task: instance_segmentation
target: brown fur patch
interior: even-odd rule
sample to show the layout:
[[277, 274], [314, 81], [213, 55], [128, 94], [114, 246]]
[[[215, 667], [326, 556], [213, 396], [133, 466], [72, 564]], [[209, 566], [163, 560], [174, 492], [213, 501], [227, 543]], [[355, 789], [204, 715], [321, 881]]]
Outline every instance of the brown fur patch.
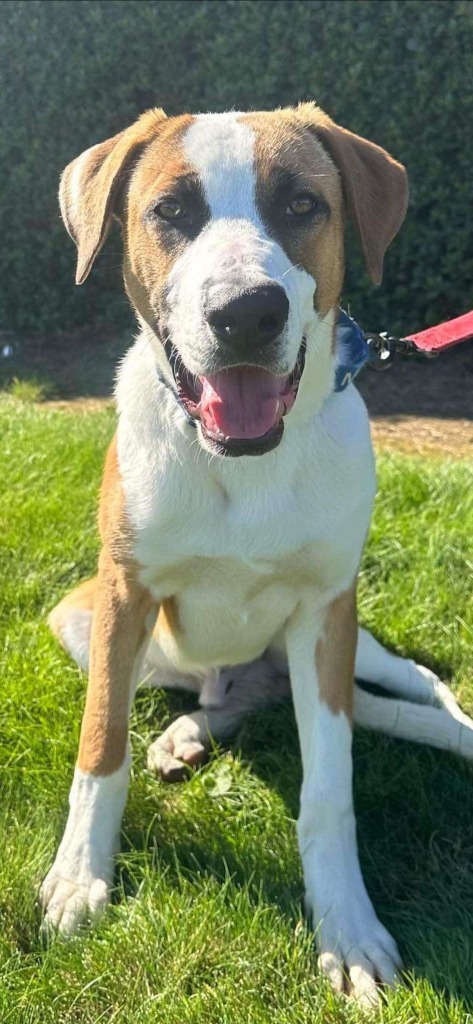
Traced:
[[335, 599], [328, 608], [323, 635], [317, 645], [315, 654], [319, 685], [320, 697], [335, 715], [343, 711], [351, 722], [353, 715], [353, 698], [354, 670], [357, 640], [356, 581], [350, 589]]
[[67, 228], [78, 248], [78, 259], [76, 281], [79, 285], [86, 279], [96, 256], [105, 239], [131, 164], [161, 129], [168, 119], [161, 109], [154, 109], [146, 112], [126, 130], [94, 147], [68, 165], [62, 175], [59, 194], [62, 215]]
[[270, 194], [274, 189], [274, 169], [294, 175], [301, 192], [309, 190], [321, 198], [330, 209], [330, 215], [304, 224], [294, 219], [291, 226], [285, 218], [284, 237], [277, 237], [294, 265], [300, 265], [316, 280], [315, 306], [322, 317], [338, 305], [344, 274], [343, 249], [344, 217], [342, 192], [337, 168], [321, 144], [307, 128], [295, 110], [289, 109], [267, 113], [244, 115], [243, 119], [252, 127], [256, 134], [255, 149], [255, 161], [257, 172], [257, 191], [260, 202], [264, 193]]
[[173, 194], [183, 178], [192, 175], [193, 171], [185, 159], [181, 147], [183, 135], [195, 119], [190, 114], [169, 120], [138, 163], [132, 175], [125, 206], [119, 215], [122, 225], [124, 248], [124, 278], [127, 295], [149, 325], [155, 325], [159, 310], [160, 294], [174, 263], [184, 251], [187, 241], [185, 236], [177, 232], [171, 237], [165, 224], [160, 238], [159, 227], [146, 220], [145, 213], [160, 194]]
[[[98, 519], [99, 530], [102, 540], [106, 540], [109, 549], [117, 560], [133, 564], [132, 553], [132, 535], [126, 515], [124, 495], [119, 472], [116, 435], [115, 435], [107, 451], [102, 479]], [[48, 622], [53, 633], [61, 640], [61, 632], [66, 619], [72, 609], [93, 611], [95, 595], [97, 588], [97, 575], [83, 582], [64, 597], [49, 615]]]
[[117, 439], [115, 434], [106, 455], [101, 486], [98, 519], [99, 532], [103, 544], [106, 544], [113, 558], [119, 563], [129, 564], [131, 568], [135, 568], [132, 552], [134, 538], [126, 512], [125, 497], [118, 462]]
[[[82, 771], [106, 776], [117, 770], [123, 762], [126, 750], [131, 689], [136, 663], [146, 636], [146, 619], [153, 605], [152, 597], [138, 581], [138, 568], [131, 555], [131, 533], [127, 519], [123, 490], [118, 467], [116, 443], [114, 438], [108, 451], [103, 478], [99, 515], [99, 525], [103, 545], [99, 560], [98, 576], [84, 587], [84, 596], [93, 601], [89, 680], [85, 710], [82, 725], [77, 765]], [[74, 599], [74, 593], [70, 595], [71, 604]]]
[[368, 272], [374, 284], [381, 284], [384, 256], [387, 248], [399, 230], [405, 217], [408, 200], [408, 182], [406, 170], [382, 148], [334, 123], [327, 115], [312, 103], [299, 105], [297, 112], [299, 117], [320, 141], [338, 169], [343, 187], [346, 208], [356, 227]]
[[130, 575], [129, 569], [116, 564], [105, 547], [100, 555], [91, 638], [91, 662], [86, 704], [82, 725], [77, 765], [81, 771], [98, 775], [109, 775], [121, 766], [125, 758], [128, 730], [128, 721], [131, 698], [131, 687], [136, 661], [146, 637], [145, 620], [152, 606], [152, 597]]
[[407, 209], [408, 189], [405, 168], [391, 157], [384, 149], [336, 124], [313, 103], [305, 103], [297, 108], [243, 116], [257, 134], [256, 164], [262, 188], [276, 162], [288, 170], [295, 169], [303, 184], [327, 200], [331, 210], [331, 218], [325, 224], [308, 231], [294, 233], [294, 242], [283, 245], [295, 262], [301, 263], [317, 281], [316, 306], [322, 316], [338, 302], [343, 278], [343, 247], [344, 207], [355, 223], [369, 274], [376, 285], [381, 282], [384, 256], [386, 249], [400, 228]]

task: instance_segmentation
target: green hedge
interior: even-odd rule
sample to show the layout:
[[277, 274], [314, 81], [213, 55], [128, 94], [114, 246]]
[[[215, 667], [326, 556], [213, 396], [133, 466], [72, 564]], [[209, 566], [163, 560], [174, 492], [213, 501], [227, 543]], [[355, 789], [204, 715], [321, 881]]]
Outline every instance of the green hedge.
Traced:
[[372, 290], [352, 241], [345, 299], [366, 326], [413, 329], [469, 309], [473, 266], [471, 218], [473, 78], [473, 4], [468, 0], [187, 0], [7, 0], [1, 3], [0, 58], [2, 81], [0, 100], [0, 329], [63, 330], [79, 325], [121, 324], [131, 318], [120, 292], [120, 239], [117, 231], [108, 242], [89, 281], [79, 290], [73, 284], [74, 251], [60, 223], [56, 197], [58, 177], [63, 166], [83, 149], [125, 127], [147, 106], [160, 104], [168, 111], [271, 107], [313, 97], [339, 122], [385, 146], [408, 165], [411, 184], [410, 217], [388, 256], [383, 288]]

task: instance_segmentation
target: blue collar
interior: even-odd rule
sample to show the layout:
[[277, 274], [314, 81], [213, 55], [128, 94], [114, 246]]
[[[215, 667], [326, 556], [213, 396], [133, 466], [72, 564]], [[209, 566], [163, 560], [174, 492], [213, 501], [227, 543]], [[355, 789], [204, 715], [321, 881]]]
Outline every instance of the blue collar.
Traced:
[[356, 322], [344, 311], [340, 309], [337, 327], [337, 365], [335, 373], [334, 392], [341, 392], [352, 382], [369, 358], [369, 348], [363, 332]]

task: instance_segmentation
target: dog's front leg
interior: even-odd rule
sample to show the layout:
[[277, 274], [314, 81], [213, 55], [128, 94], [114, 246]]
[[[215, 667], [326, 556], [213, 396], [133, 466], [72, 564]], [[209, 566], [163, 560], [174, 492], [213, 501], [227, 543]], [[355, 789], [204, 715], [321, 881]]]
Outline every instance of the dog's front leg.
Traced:
[[76, 767], [69, 800], [70, 808], [66, 829], [54, 863], [42, 886], [40, 896], [45, 912], [45, 925], [67, 934], [73, 932], [84, 916], [96, 916], [107, 903], [113, 878], [113, 859], [118, 847], [120, 825], [126, 799], [129, 772], [128, 717], [140, 663], [149, 631], [153, 626], [151, 597], [139, 584], [129, 565], [117, 563], [105, 547], [100, 557], [92, 627], [90, 675]]
[[358, 858], [352, 791], [352, 706], [353, 674], [357, 635], [355, 586], [334, 601], [322, 615], [302, 606], [288, 627], [287, 644], [291, 683], [300, 740], [303, 770], [298, 837], [303, 866], [307, 907], [314, 923], [320, 965], [336, 989], [349, 992], [367, 1005], [377, 1001], [377, 982], [394, 984], [400, 960], [395, 942], [378, 920], [364, 884]]

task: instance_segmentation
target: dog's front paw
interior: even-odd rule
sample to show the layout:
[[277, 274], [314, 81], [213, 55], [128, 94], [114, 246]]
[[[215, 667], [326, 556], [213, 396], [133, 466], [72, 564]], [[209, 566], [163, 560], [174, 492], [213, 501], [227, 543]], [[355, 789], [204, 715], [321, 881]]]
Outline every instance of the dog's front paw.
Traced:
[[382, 986], [392, 987], [401, 982], [402, 961], [395, 941], [377, 918], [367, 894], [364, 890], [358, 897], [354, 891], [345, 908], [334, 905], [325, 911], [324, 916], [317, 919], [317, 913], [313, 914], [319, 957], [319, 967], [328, 977], [335, 990], [349, 995], [367, 1009], [378, 1006]]
[[95, 850], [95, 856], [85, 856], [83, 851], [59, 849], [57, 856], [40, 889], [39, 898], [44, 914], [42, 931], [47, 936], [57, 931], [62, 935], [73, 935], [84, 921], [96, 921], [110, 899], [114, 873], [114, 862], [112, 857], [99, 856]]
[[399, 970], [403, 967], [396, 944], [388, 932], [377, 921], [377, 928], [362, 935], [352, 936], [348, 930], [340, 932], [337, 941], [325, 943], [318, 959], [319, 967], [328, 977], [336, 991], [345, 992], [367, 1008], [375, 1007], [379, 1004], [380, 986], [392, 987], [400, 982]]
[[45, 914], [44, 927], [46, 934], [56, 930], [65, 935], [72, 935], [84, 918], [95, 918], [102, 912], [108, 901], [113, 880], [114, 858], [119, 849], [119, 829], [125, 802], [128, 772], [128, 764], [126, 759], [121, 768], [107, 776], [102, 777], [83, 772], [77, 767], [69, 797], [70, 809], [66, 828], [53, 865], [42, 885], [39, 896]]
[[98, 875], [79, 863], [75, 864], [76, 870], [71, 870], [74, 859], [59, 855], [41, 886], [39, 897], [44, 913], [42, 930], [46, 938], [55, 932], [68, 936], [74, 934], [84, 920], [96, 920], [104, 910], [109, 901], [112, 878], [110, 870], [104, 871]]

